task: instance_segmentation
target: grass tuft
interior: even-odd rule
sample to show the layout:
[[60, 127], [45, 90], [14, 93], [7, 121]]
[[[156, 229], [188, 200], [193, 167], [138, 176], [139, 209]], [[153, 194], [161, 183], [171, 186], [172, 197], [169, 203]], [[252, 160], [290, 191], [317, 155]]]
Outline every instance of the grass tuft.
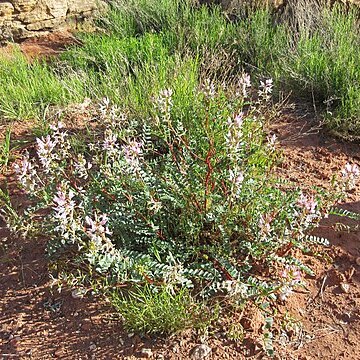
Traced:
[[196, 318], [197, 306], [190, 295], [188, 290], [182, 289], [174, 294], [170, 290], [165, 287], [153, 288], [149, 285], [148, 286], [139, 287], [125, 295], [118, 292], [113, 292], [110, 298], [113, 305], [122, 316], [124, 320], [124, 325], [127, 330], [131, 332], [151, 334], [171, 334], [183, 330], [196, 323]]

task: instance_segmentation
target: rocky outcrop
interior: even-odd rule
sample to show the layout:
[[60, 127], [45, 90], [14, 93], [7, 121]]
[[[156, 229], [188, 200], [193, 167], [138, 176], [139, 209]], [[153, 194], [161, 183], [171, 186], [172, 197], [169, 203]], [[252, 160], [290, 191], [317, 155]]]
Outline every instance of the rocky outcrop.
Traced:
[[50, 30], [56, 29], [64, 25], [70, 18], [83, 18], [92, 15], [105, 5], [97, 0], [4, 0], [0, 0], [0, 40], [8, 39], [10, 40], [14, 39], [17, 40], [46, 34]]

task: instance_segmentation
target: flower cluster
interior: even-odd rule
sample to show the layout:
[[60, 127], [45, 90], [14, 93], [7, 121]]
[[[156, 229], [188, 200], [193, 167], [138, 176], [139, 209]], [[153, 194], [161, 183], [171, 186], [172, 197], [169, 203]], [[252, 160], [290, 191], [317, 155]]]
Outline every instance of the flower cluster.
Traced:
[[317, 203], [313, 196], [307, 196], [302, 193], [301, 194], [297, 202], [297, 205], [306, 212], [310, 214], [314, 214], [316, 213]]
[[108, 221], [108, 216], [105, 214], [98, 216], [95, 214], [94, 218], [87, 216], [85, 218], [87, 228], [86, 232], [96, 248], [108, 251], [114, 248], [111, 240], [107, 237], [113, 234], [106, 225]]
[[112, 156], [117, 153], [118, 146], [117, 141], [117, 137], [113, 132], [111, 129], [106, 129], [105, 133], [104, 134], [104, 138], [102, 146], [103, 150], [110, 156]]
[[352, 164], [347, 163], [341, 173], [345, 182], [345, 186], [348, 190], [352, 190], [356, 185], [356, 183], [360, 176], [360, 170], [358, 165], [356, 164], [350, 165]]
[[87, 180], [89, 171], [92, 167], [92, 163], [86, 160], [83, 154], [78, 154], [75, 162], [74, 163], [74, 171], [77, 176], [81, 179]]
[[19, 163], [14, 163], [14, 170], [17, 176], [17, 178], [23, 189], [28, 193], [33, 193], [37, 186], [37, 175], [36, 166], [29, 158], [28, 152], [25, 152], [25, 154]]
[[228, 131], [226, 135], [226, 143], [227, 147], [229, 150], [229, 156], [232, 156], [238, 152], [242, 148], [243, 132], [242, 130], [244, 118], [244, 113], [240, 112], [233, 117], [228, 119]]
[[268, 145], [270, 149], [270, 150], [274, 151], [276, 149], [277, 137], [274, 133], [273, 135], [269, 136], [267, 136], [267, 139]]
[[170, 114], [173, 103], [172, 99], [173, 91], [170, 89], [165, 89], [160, 91], [159, 95], [155, 98], [155, 102], [157, 105], [158, 109], [163, 116], [167, 116]]
[[122, 149], [126, 163], [128, 164], [131, 170], [136, 170], [138, 169], [140, 165], [140, 161], [142, 154], [142, 149], [143, 143], [134, 139], [133, 140], [129, 140], [126, 145], [123, 146]]
[[204, 95], [206, 99], [214, 99], [216, 92], [214, 83], [209, 79], [206, 79], [204, 83], [201, 88], [201, 90]]
[[62, 242], [67, 241], [76, 242], [75, 234], [79, 227], [76, 218], [75, 208], [76, 208], [75, 198], [75, 194], [73, 190], [69, 189], [67, 183], [63, 183], [57, 186], [56, 192], [53, 198], [53, 214], [52, 212], [53, 219], [56, 225], [55, 230], [61, 234]]
[[260, 88], [258, 92], [259, 98], [265, 101], [269, 101], [271, 98], [271, 94], [273, 90], [273, 81], [272, 79], [268, 79], [264, 81], [266, 82], [260, 81]]
[[234, 169], [230, 169], [229, 172], [229, 179], [232, 186], [232, 194], [234, 194], [234, 197], [237, 198], [240, 196], [241, 192], [242, 185], [245, 178], [244, 175], [243, 171], [242, 171], [237, 167]]
[[98, 107], [98, 113], [102, 123], [112, 129], [118, 129], [122, 127], [127, 121], [127, 117], [116, 104], [112, 104], [109, 98], [104, 97], [100, 103]]
[[282, 281], [281, 282], [281, 286], [279, 290], [279, 299], [283, 301], [285, 301], [287, 298], [292, 292], [294, 287], [302, 284], [302, 277], [300, 269], [297, 266], [293, 265], [287, 265], [281, 274]]
[[241, 91], [237, 92], [238, 97], [240, 95], [246, 98], [249, 96], [248, 91], [249, 88], [251, 88], [251, 79], [249, 74], [243, 73], [239, 81], [239, 86], [240, 90]]
[[53, 160], [54, 162], [55, 158], [55, 155], [53, 151], [54, 150], [57, 143], [56, 141], [52, 139], [50, 135], [45, 136], [47, 137], [38, 138], [36, 139], [37, 143], [37, 152], [40, 162], [42, 165], [46, 173], [50, 171], [50, 167]]

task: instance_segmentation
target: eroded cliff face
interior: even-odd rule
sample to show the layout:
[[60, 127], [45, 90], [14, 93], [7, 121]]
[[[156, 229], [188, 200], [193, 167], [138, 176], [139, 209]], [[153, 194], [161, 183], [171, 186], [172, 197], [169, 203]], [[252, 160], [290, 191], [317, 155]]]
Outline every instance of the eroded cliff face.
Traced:
[[98, 0], [4, 0], [0, 0], [0, 40], [8, 39], [10, 40], [14, 39], [17, 40], [45, 34], [48, 31], [64, 25], [69, 18], [81, 18], [92, 15], [103, 6]]

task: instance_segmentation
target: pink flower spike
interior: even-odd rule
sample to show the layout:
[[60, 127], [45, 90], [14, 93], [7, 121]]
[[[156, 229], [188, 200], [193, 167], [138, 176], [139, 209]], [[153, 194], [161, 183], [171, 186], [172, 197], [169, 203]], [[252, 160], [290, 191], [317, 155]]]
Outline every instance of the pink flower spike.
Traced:
[[241, 127], [243, 123], [243, 114], [244, 116], [243, 112], [241, 112], [235, 116], [234, 121], [234, 122], [237, 127]]
[[309, 198], [303, 194], [302, 193], [300, 197], [298, 200], [297, 204], [301, 207], [305, 209], [311, 214], [315, 213], [316, 211], [317, 204], [316, 200], [312, 197]]

